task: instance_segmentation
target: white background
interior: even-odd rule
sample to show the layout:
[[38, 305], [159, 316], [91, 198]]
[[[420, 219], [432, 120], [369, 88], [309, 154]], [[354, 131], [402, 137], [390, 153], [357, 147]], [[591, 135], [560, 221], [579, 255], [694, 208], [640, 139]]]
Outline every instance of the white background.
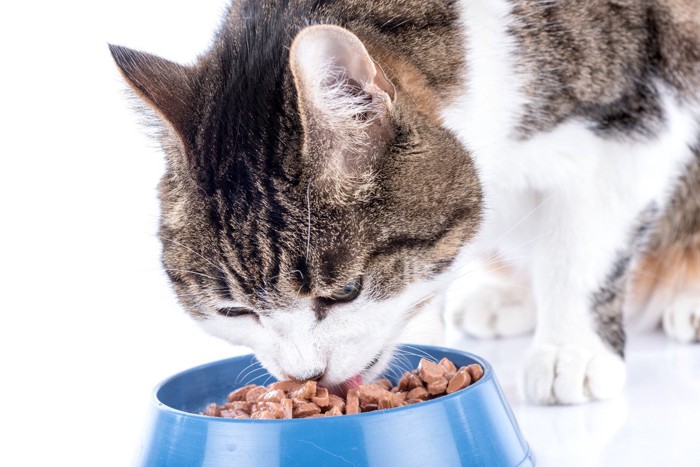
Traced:
[[[124, 97], [123, 86], [106, 47], [108, 41], [152, 52], [176, 61], [189, 62], [207, 47], [226, 3], [222, 0], [178, 2], [159, 0], [125, 0], [118, 2], [14, 2], [3, 7], [0, 17], [1, 96], [0, 107], [0, 227], [0, 354], [2, 359], [0, 464], [11, 466], [126, 466], [137, 457], [153, 386], [169, 375], [200, 363], [239, 354], [244, 351], [203, 334], [179, 307], [160, 269], [156, 232], [158, 213], [156, 186], [164, 165], [161, 155], [139, 126]], [[658, 335], [633, 337], [629, 353], [630, 379], [625, 396], [610, 403], [568, 408], [531, 408], [519, 402], [514, 385], [515, 369], [528, 339], [500, 342], [474, 342], [458, 336], [454, 344], [490, 358], [526, 435], [542, 465], [700, 465], [700, 347], [674, 345]]]
[[189, 61], [207, 47], [224, 8], [224, 1], [171, 2], [122, 0], [116, 1], [7, 2], [0, 13], [0, 45], [2, 65], [0, 204], [1, 297], [2, 395], [0, 466], [128, 466], [135, 454], [145, 423], [152, 388], [166, 376], [197, 364], [229, 356], [242, 351], [204, 334], [178, 306], [161, 270], [156, 234], [158, 214], [156, 186], [163, 168], [163, 158], [142, 129], [124, 97], [124, 86], [109, 54], [107, 41], [152, 51], [176, 60]]

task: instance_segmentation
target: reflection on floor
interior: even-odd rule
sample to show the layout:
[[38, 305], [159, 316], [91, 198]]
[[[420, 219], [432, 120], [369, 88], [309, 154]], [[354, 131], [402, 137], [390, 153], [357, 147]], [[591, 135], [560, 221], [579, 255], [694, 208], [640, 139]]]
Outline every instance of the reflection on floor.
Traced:
[[480, 355], [490, 361], [526, 438], [535, 454], [538, 466], [567, 467], [618, 466], [700, 466], [700, 345], [684, 345], [673, 342], [660, 332], [629, 336], [627, 352], [628, 378], [624, 395], [614, 400], [580, 406], [548, 407], [532, 406], [524, 403], [517, 393], [516, 377], [522, 355], [529, 345], [530, 337], [492, 340], [476, 340], [454, 334], [449, 345]]

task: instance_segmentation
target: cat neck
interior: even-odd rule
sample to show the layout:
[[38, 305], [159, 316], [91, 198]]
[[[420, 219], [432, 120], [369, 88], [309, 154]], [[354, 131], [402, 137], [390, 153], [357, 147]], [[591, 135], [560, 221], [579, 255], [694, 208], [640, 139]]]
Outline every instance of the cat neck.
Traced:
[[461, 22], [466, 45], [464, 49], [466, 68], [460, 93], [441, 108], [441, 115], [447, 127], [468, 140], [471, 146], [477, 148], [492, 145], [515, 131], [517, 120], [528, 100], [522, 91], [524, 81], [517, 71], [517, 53], [515, 40], [511, 33], [512, 21], [512, 4], [506, 0], [460, 0]]

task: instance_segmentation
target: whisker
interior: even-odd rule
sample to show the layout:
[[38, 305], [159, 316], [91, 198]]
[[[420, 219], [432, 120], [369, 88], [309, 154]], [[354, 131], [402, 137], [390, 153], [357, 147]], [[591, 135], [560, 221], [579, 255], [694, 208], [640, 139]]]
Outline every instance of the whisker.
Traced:
[[261, 370], [265, 369], [256, 361], [252, 368], [248, 370], [245, 374], [243, 372], [239, 373], [239, 377], [238, 381], [242, 382], [243, 381], [244, 381], [253, 374]]
[[418, 353], [416, 353], [404, 350], [403, 350], [405, 354], [409, 355], [413, 355], [418, 357], [425, 358], [430, 361], [437, 362], [437, 360], [432, 356], [426, 352], [416, 347], [410, 345], [404, 344], [404, 347], [410, 349], [411, 349]]
[[390, 376], [390, 380], [391, 379], [397, 380], [400, 379], [400, 374], [402, 374], [398, 371], [396, 366], [392, 363], [390, 363], [390, 364], [384, 372], [384, 374]]
[[256, 365], [260, 365], [260, 364], [255, 357], [251, 358], [251, 363], [241, 370], [238, 374], [238, 376], [235, 381], [236, 383], [240, 382], [241, 378], [241, 376], [244, 372], [250, 368], [255, 366]]
[[181, 272], [191, 274], [208, 278], [217, 281], [221, 279], [225, 279], [225, 276], [215, 277], [206, 274], [190, 270], [182, 269], [167, 268], [163, 268], [163, 270], [168, 271], [177, 272]]
[[[263, 373], [258, 376], [250, 380], [249, 380], [248, 384], [253, 384], [253, 383], [261, 378], [265, 377], [267, 373]], [[269, 379], [270, 378], [268, 374], [268, 381]], [[262, 368], [263, 370], [265, 369], [263, 368]], [[264, 383], [263, 385], [265, 385]]]
[[[242, 378], [242, 382], [245, 382], [245, 384], [252, 384], [252, 381], [254, 381], [265, 375], [266, 369], [262, 367], [251, 370], [247, 373], [245, 377]], [[256, 377], [251, 380], [252, 376], [258, 374], [259, 372], [259, 376]]]
[[535, 207], [528, 213], [512, 226], [498, 238], [492, 243], [496, 244], [500, 243], [507, 235], [524, 222], [537, 211], [547, 202], [551, 199], [553, 195], [549, 195], [548, 197], [543, 200]]
[[304, 277], [302, 271], [296, 269], [287, 272], [281, 273], [275, 276], [272, 276], [266, 279], [265, 282], [274, 279], [286, 276], [287, 275], [295, 274], [299, 274], [303, 280]]
[[398, 380], [405, 372], [409, 372], [413, 369], [409, 359], [407, 357], [401, 350], [397, 349], [397, 351], [394, 356], [390, 364], [390, 368], [394, 377]]

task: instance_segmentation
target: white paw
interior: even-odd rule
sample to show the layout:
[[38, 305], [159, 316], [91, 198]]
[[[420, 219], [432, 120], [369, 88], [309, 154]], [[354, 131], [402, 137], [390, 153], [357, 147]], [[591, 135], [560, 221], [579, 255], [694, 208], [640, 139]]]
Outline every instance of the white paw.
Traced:
[[613, 398], [622, 392], [626, 374], [625, 364], [622, 358], [606, 350], [593, 350], [580, 345], [536, 345], [529, 351], [520, 375], [521, 391], [528, 401], [537, 404], [576, 404]]
[[664, 329], [667, 335], [680, 342], [687, 343], [700, 341], [700, 297], [696, 295], [687, 295], [683, 294], [676, 297], [664, 312], [662, 321]]
[[479, 338], [489, 338], [514, 336], [529, 333], [534, 329], [536, 320], [535, 307], [531, 292], [526, 288], [503, 285], [485, 285], [466, 298], [461, 305], [459, 311], [456, 315], [457, 323], [466, 333]]

